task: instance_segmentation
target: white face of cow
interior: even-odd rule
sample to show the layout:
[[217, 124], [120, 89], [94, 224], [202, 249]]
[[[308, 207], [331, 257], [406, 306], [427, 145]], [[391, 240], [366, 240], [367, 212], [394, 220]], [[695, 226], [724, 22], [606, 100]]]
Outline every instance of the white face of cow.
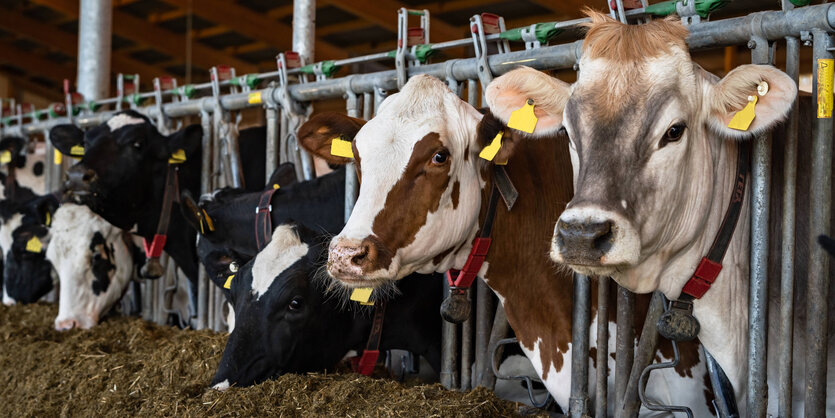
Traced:
[[392, 95], [383, 102], [376, 117], [364, 125], [354, 138], [354, 152], [361, 176], [359, 199], [346, 226], [331, 242], [328, 272], [348, 286], [373, 286], [385, 280], [399, 279], [415, 271], [424, 272], [447, 270], [455, 260], [457, 249], [470, 239], [476, 231], [480, 204], [480, 191], [484, 181], [480, 178], [475, 131], [481, 116], [474, 108], [462, 101], [440, 81], [428, 76], [418, 76], [411, 79], [400, 93]]
[[[570, 139], [574, 175], [575, 195], [555, 226], [551, 258], [582, 274], [612, 277], [622, 285], [636, 292], [650, 292], [659, 287], [663, 269], [674, 259], [700, 243], [711, 209], [721, 195], [732, 190], [737, 149], [729, 140], [748, 140], [767, 130], [784, 117], [796, 94], [794, 83], [782, 72], [767, 66], [743, 66], [733, 71], [720, 81], [691, 62], [684, 40], [688, 32], [676, 22], [658, 21], [636, 27], [630, 27], [593, 15], [593, 22], [587, 35], [577, 81], [570, 90], [553, 90], [552, 94], [563, 96], [564, 108], [551, 114]], [[527, 82], [533, 88], [519, 88], [518, 78], [539, 79], [548, 76], [529, 70], [516, 70], [495, 80], [487, 90], [488, 103], [547, 96], [540, 83]], [[764, 81], [769, 85], [768, 93], [758, 98], [755, 120], [746, 132], [730, 130], [727, 123]], [[689, 265], [681, 277], [666, 277], [677, 282], [678, 290], [692, 271]], [[506, 121], [510, 114], [499, 112], [498, 116]]]
[[64, 204], [55, 213], [51, 229], [52, 237], [46, 255], [58, 273], [60, 281], [59, 312], [55, 320], [55, 329], [66, 330], [76, 327], [88, 329], [97, 324], [101, 316], [120, 299], [131, 278], [134, 266], [131, 251], [122, 239], [122, 231], [108, 223], [85, 206], [70, 204]]

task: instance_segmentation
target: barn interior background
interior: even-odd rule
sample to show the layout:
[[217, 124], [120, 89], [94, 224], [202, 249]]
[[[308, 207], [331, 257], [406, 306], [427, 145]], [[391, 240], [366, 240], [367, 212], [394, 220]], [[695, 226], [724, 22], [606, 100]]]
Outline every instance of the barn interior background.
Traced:
[[[291, 147], [299, 113], [285, 98], [315, 100], [314, 112], [328, 110], [347, 111], [348, 115], [370, 117], [379, 101], [401, 84], [408, 70], [422, 65], [452, 63], [441, 72], [433, 66], [433, 74], [461, 84], [459, 92], [477, 107], [481, 104], [477, 86], [492, 78], [469, 60], [456, 70], [454, 60], [475, 58], [478, 63], [504, 51], [496, 28], [505, 25], [516, 58], [544, 59], [539, 65], [567, 81], [573, 81], [576, 75], [570, 63], [578, 49], [572, 43], [581, 36], [572, 22], [583, 17], [582, 7], [611, 10], [606, 1], [519, 1], [455, 0], [435, 2], [376, 0], [298, 2], [258, 0], [112, 0], [112, 38], [97, 40], [107, 47], [109, 60], [79, 59], [79, 0], [0, 0], [0, 88], [2, 133], [23, 134], [38, 142], [51, 121], [69, 116], [82, 127], [102, 122], [106, 111], [127, 108], [143, 109], [162, 126], [171, 126], [176, 118], [185, 118], [215, 131], [215, 141], [220, 141], [221, 126], [231, 123], [231, 112], [241, 112], [247, 124], [278, 125], [267, 135], [281, 140], [268, 154], [268, 165], [275, 166], [279, 159], [298, 162], [299, 178], [310, 178], [314, 170], [307, 156]], [[475, 321], [458, 326], [444, 324], [445, 353], [441, 381], [446, 387], [465, 389], [495, 383], [492, 367], [492, 351], [507, 329], [500, 310], [485, 285], [478, 288]], [[709, 34], [702, 33], [692, 58], [707, 70], [720, 76], [751, 60], [750, 33], [715, 35], [732, 31], [714, 26]], [[750, 16], [754, 12], [787, 10], [810, 2], [741, 0], [704, 2], [718, 7], [709, 14], [711, 21]], [[202, 280], [194, 328], [225, 329], [221, 293]], [[812, 92], [813, 48], [794, 48], [787, 62], [787, 48], [775, 48], [773, 57], [764, 58], [782, 69], [795, 65], [801, 90]], [[160, 281], [144, 286], [143, 317], [164, 324], [172, 309], [165, 295], [172, 292], [173, 284]], [[237, 183], [235, 155], [226, 155], [224, 175], [205, 184], [205, 190]], [[314, 35], [310, 42], [294, 43], [294, 14], [306, 13], [308, 25], [296, 23], [297, 29]], [[109, 83], [100, 83], [79, 95], [83, 78], [101, 72]], [[48, 167], [47, 189], [58, 189], [62, 167]], [[431, 17], [428, 31], [411, 32], [422, 12]], [[614, 391], [624, 394], [630, 369], [627, 364]], [[774, 30], [794, 39], [797, 22]], [[78, 71], [77, 63], [83, 61], [98, 68]], [[549, 45], [560, 47], [539, 55], [535, 49]], [[303, 82], [317, 83], [317, 90], [304, 88]], [[640, 19], [640, 13], [628, 14], [623, 19]], [[490, 65], [497, 74], [509, 67]], [[473, 34], [472, 25], [482, 26], [482, 33]], [[398, 75], [374, 76], [395, 69]], [[577, 295], [589, 299], [588, 287]], [[817, 23], [814, 15], [802, 17]], [[455, 71], [469, 75], [462, 80]], [[663, 2], [651, 2], [660, 9]], [[762, 389], [763, 381], [752, 392]]]

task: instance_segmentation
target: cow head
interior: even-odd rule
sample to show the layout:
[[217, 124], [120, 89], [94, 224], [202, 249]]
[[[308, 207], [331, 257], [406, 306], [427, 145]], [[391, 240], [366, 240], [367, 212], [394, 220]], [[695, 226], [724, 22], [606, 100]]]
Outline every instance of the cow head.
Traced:
[[191, 125], [167, 137], [162, 135], [146, 117], [134, 111], [124, 111], [115, 114], [105, 123], [84, 132], [73, 125], [59, 125], [51, 129], [49, 137], [55, 148], [66, 155], [79, 156], [81, 146], [83, 150], [80, 161], [68, 170], [64, 185], [64, 191], [73, 201], [90, 206], [118, 228], [129, 229], [140, 219], [150, 203], [161, 200], [152, 196], [162, 191], [169, 157], [180, 149], [184, 150], [187, 161], [197, 159], [202, 138], [202, 128], [198, 125]]
[[[548, 109], [546, 123], [537, 125], [534, 137], [560, 130], [569, 136], [574, 178], [575, 195], [557, 222], [550, 257], [582, 274], [610, 276], [632, 291], [647, 292], [658, 288], [660, 275], [633, 274], [639, 265], [661, 267], [689, 247], [704, 229], [717, 186], [734, 176], [736, 150], [720, 159], [721, 149], [731, 141], [749, 140], [766, 131], [785, 116], [796, 95], [796, 86], [785, 74], [770, 66], [743, 65], [719, 80], [691, 61], [685, 39], [688, 31], [676, 20], [656, 20], [646, 25], [628, 26], [593, 12], [579, 65], [578, 81], [570, 88], [551, 88], [552, 78], [531, 69], [518, 69], [494, 80], [485, 93], [492, 110], [504, 122], [526, 99], [562, 104]], [[732, 117], [747, 104], [763, 81], [769, 84], [768, 93], [758, 97], [755, 119], [747, 131], [732, 130], [726, 126]]]
[[134, 269], [133, 248], [129, 248], [122, 235], [123, 231], [113, 226], [84, 206], [72, 204], [64, 204], [55, 214], [51, 229], [52, 237], [45, 256], [53, 263], [60, 279], [59, 311], [55, 321], [55, 328], [60, 331], [75, 328], [89, 329], [97, 324], [102, 316], [121, 298], [132, 276]]
[[4, 246], [6, 250], [3, 266], [3, 302], [6, 304], [35, 302], [53, 289], [53, 274], [52, 265], [44, 256], [51, 237], [49, 225], [59, 202], [51, 195], [47, 195], [32, 199], [18, 206], [15, 212], [2, 227]]
[[332, 366], [346, 354], [333, 349], [341, 344], [350, 330], [351, 315], [337, 315], [339, 302], [325, 303], [323, 290], [318, 288], [313, 278], [324, 261], [321, 239], [308, 230], [283, 224], [275, 229], [270, 243], [252, 260], [238, 269], [230, 284], [230, 298], [234, 308], [235, 327], [230, 335], [212, 385], [223, 390], [231, 385], [246, 386], [287, 373], [320, 370]]
[[477, 229], [481, 198], [481, 189], [485, 183], [480, 171], [484, 164], [477, 156], [482, 147], [477, 138], [476, 131], [482, 115], [450, 90], [439, 79], [423, 75], [411, 78], [400, 92], [389, 97], [381, 104], [376, 116], [357, 131], [346, 116], [332, 114], [324, 118], [313, 118], [299, 130], [300, 143], [307, 149], [332, 163], [339, 163], [341, 159], [330, 154], [332, 140], [336, 138], [353, 139], [353, 156], [361, 182], [358, 200], [344, 229], [331, 241], [328, 268], [330, 275], [349, 287], [376, 286], [388, 280], [397, 280], [415, 271], [423, 273], [446, 270], [455, 264], [462, 264], [467, 251], [457, 251], [472, 239]]

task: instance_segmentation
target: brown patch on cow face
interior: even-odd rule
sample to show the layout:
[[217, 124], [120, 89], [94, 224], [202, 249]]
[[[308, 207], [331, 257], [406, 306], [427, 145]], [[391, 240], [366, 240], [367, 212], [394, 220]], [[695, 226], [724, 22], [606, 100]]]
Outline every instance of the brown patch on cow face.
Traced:
[[601, 13], [589, 10], [587, 14], [591, 19], [590, 23], [585, 24], [588, 29], [583, 46], [583, 55], [591, 59], [598, 58], [607, 58], [617, 62], [632, 61], [641, 61], [647, 58], [669, 54], [673, 47], [677, 47], [687, 51], [685, 40], [690, 32], [675, 18], [669, 18], [661, 20], [654, 20], [647, 24], [641, 25], [625, 25]]
[[458, 180], [456, 180], [453, 184], [453, 186], [451, 194], [451, 198], [453, 206], [453, 209], [457, 209], [458, 204], [459, 200], [459, 193], [460, 185]]
[[441, 141], [439, 133], [431, 132], [416, 143], [403, 173], [388, 194], [382, 210], [375, 216], [372, 226], [372, 233], [378, 243], [385, 247], [385, 257], [378, 258], [374, 264], [379, 269], [389, 268], [393, 254], [412, 243], [417, 233], [424, 224], [429, 213], [433, 213], [438, 209], [441, 197], [448, 185], [450, 178], [449, 174], [451, 162], [449, 156], [443, 164], [433, 164], [433, 156], [439, 152], [448, 152]]

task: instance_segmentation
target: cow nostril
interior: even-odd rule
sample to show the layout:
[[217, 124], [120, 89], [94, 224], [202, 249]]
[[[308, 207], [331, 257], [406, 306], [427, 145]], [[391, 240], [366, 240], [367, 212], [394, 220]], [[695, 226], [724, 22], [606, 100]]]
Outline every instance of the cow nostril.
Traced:
[[614, 239], [613, 229], [613, 225], [611, 221], [607, 221], [595, 225], [596, 229], [593, 233], [595, 236], [593, 245], [595, 249], [599, 250], [604, 253], [608, 251], [612, 248]]
[[369, 245], [364, 243], [358, 248], [356, 253], [352, 256], [351, 261], [354, 265], [361, 266], [366, 259], [369, 253]]
[[82, 178], [82, 181], [86, 182], [90, 182], [94, 179], [95, 175], [95, 173], [91, 170], [89, 170], [85, 172]]

